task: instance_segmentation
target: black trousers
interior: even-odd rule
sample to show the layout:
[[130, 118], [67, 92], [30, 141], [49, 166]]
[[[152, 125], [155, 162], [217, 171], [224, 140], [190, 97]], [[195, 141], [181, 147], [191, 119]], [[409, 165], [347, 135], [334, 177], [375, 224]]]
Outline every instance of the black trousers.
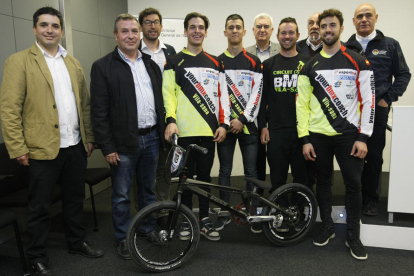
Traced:
[[269, 135], [270, 139], [267, 148], [267, 157], [269, 164], [272, 187], [271, 191], [275, 190], [286, 183], [289, 169], [289, 165], [290, 165], [294, 183], [299, 183], [307, 186], [307, 172], [306, 161], [304, 158], [302, 151], [302, 145], [299, 140], [297, 132], [276, 131], [270, 131]]
[[[188, 178], [193, 178], [195, 172], [197, 176], [197, 180], [210, 183], [211, 181], [211, 170], [213, 165], [215, 152], [215, 142], [213, 142], [213, 137], [198, 136], [200, 137], [182, 137], [178, 139], [178, 144], [185, 149], [191, 144], [196, 144], [200, 146], [208, 149], [208, 154], [203, 154], [194, 150], [190, 154], [185, 165], [188, 169]], [[209, 202], [206, 198], [199, 196], [199, 218], [202, 219], [209, 216]], [[182, 200], [183, 204], [192, 209], [192, 193], [188, 190], [184, 190], [182, 196]], [[210, 189], [203, 189], [209, 193]]]
[[365, 162], [363, 171], [362, 176], [362, 191], [363, 203], [367, 204], [372, 201], [377, 202], [379, 201], [379, 197], [377, 191], [380, 180], [382, 170], [383, 160], [383, 151], [385, 146], [386, 140], [386, 129], [390, 107], [383, 107], [376, 105], [375, 110], [374, 127], [372, 135], [367, 142], [368, 152], [365, 158]]
[[325, 225], [333, 227], [333, 221], [331, 216], [332, 210], [332, 186], [331, 182], [333, 166], [333, 157], [335, 156], [340, 167], [346, 189], [345, 200], [345, 206], [347, 214], [347, 231], [355, 237], [359, 237], [360, 229], [360, 215], [362, 202], [361, 201], [361, 176], [364, 164], [364, 160], [350, 155], [353, 146], [358, 137], [358, 133], [346, 134], [334, 136], [328, 136], [314, 133], [310, 133], [310, 141], [314, 148], [316, 156], [315, 163], [315, 167], [317, 179], [316, 187], [318, 204], [319, 204], [321, 220]]
[[27, 231], [29, 238], [29, 243], [27, 247], [26, 253], [30, 263], [34, 264], [39, 262], [44, 263], [48, 263], [49, 259], [46, 250], [46, 242], [50, 229], [50, 208], [53, 191], [54, 186], [58, 183], [60, 186], [62, 198], [62, 210], [66, 241], [69, 248], [75, 248], [81, 244], [84, 240], [86, 232], [82, 224], [83, 203], [85, 196], [85, 172], [87, 164], [87, 156], [81, 140], [77, 145], [66, 148], [61, 148], [57, 157], [53, 160], [38, 160], [30, 159], [28, 170], [29, 191], [28, 202]]

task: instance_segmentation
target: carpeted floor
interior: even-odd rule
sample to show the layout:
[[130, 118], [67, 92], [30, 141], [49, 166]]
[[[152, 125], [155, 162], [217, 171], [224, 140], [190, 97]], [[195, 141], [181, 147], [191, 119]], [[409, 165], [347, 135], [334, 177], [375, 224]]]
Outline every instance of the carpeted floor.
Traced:
[[[175, 271], [165, 273], [161, 275], [304, 275], [414, 275], [414, 252], [366, 247], [369, 257], [367, 261], [358, 261], [352, 258], [345, 244], [346, 225], [336, 225], [336, 236], [326, 247], [317, 247], [312, 244], [312, 237], [320, 226], [317, 224], [312, 234], [304, 241], [299, 244], [288, 247], [278, 247], [269, 242], [263, 234], [254, 234], [249, 230], [249, 226], [238, 226], [233, 222], [220, 231], [221, 241], [213, 242], [201, 237], [200, 243], [191, 260]], [[105, 256], [98, 259], [87, 259], [81, 256], [68, 253], [64, 242], [62, 219], [60, 214], [52, 219], [52, 226], [48, 241], [48, 250], [50, 258], [49, 265], [55, 275], [69, 276], [78, 275], [146, 275], [150, 273], [141, 269], [132, 261], [126, 261], [119, 258], [116, 253], [116, 244], [112, 228], [110, 202], [111, 188], [95, 196], [100, 228], [99, 232], [93, 232], [93, 218], [91, 209], [90, 200], [85, 201], [84, 223], [88, 231], [88, 239], [105, 252]], [[13, 239], [0, 246], [0, 275], [5, 276], [22, 275], [16, 241]], [[387, 221], [387, 197], [382, 197], [380, 204], [380, 215], [372, 218], [362, 217], [363, 223], [389, 225]], [[334, 205], [343, 205], [343, 196], [344, 190], [339, 171], [335, 173], [333, 189], [334, 199]], [[414, 215], [396, 214], [394, 226], [414, 227]], [[243, 187], [244, 183], [242, 177], [232, 177], [232, 186]], [[388, 183], [383, 180], [382, 195], [387, 195]], [[23, 242], [27, 242], [27, 236], [23, 232]], [[232, 198], [233, 203], [239, 202], [237, 198]], [[388, 179], [388, 175], [384, 175], [383, 179]]]

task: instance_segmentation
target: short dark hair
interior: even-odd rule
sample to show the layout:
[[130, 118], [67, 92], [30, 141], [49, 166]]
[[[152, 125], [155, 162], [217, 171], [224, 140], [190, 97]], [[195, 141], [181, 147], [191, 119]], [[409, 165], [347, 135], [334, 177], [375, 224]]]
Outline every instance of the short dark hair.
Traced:
[[342, 26], [344, 21], [342, 12], [336, 9], [326, 9], [328, 10], [324, 10], [323, 13], [319, 14], [318, 19], [318, 23], [319, 27], [320, 25], [321, 20], [326, 18], [329, 17], [337, 17], [340, 23], [340, 26]]
[[299, 33], [298, 29], [298, 25], [295, 18], [289, 17], [285, 17], [287, 18], [284, 18], [280, 21], [278, 29], [278, 35], [279, 33], [279, 27], [282, 25], [280, 24], [287, 23], [294, 23], [296, 26], [296, 33]]
[[121, 20], [134, 20], [138, 23], [139, 23], [137, 18], [134, 16], [130, 14], [126, 13], [122, 14], [119, 14], [116, 19], [114, 25], [114, 31], [117, 35], [118, 31], [118, 22]]
[[162, 23], [162, 16], [159, 11], [160, 10], [154, 9], [156, 8], [149, 7], [140, 12], [138, 22], [139, 20], [139, 23], [142, 27], [143, 23], [144, 17], [154, 14], [158, 15], [160, 23], [161, 25]]
[[192, 12], [188, 14], [187, 14], [184, 21], [184, 28], [187, 29], [188, 27], [188, 22], [193, 18], [197, 18], [197, 17], [201, 18], [204, 22], [205, 26], [205, 30], [207, 30], [209, 26], [209, 20], [206, 16], [201, 14], [197, 12]]
[[50, 6], [44, 6], [46, 7], [39, 8], [33, 15], [33, 26], [36, 27], [36, 25], [39, 20], [39, 16], [45, 14], [53, 15], [54, 16], [58, 17], [60, 21], [60, 25], [62, 30], [64, 29], [64, 22], [62, 14], [57, 10], [54, 8]]
[[228, 21], [233, 20], [241, 20], [242, 22], [242, 26], [244, 30], [244, 19], [238, 14], [232, 14], [228, 16], [225, 23], [225, 28], [226, 30]]

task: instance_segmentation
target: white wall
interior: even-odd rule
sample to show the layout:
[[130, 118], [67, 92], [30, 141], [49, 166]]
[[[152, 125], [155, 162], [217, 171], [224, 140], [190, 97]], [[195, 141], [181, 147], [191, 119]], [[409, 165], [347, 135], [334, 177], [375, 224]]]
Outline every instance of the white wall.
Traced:
[[[215, 0], [205, 1], [159, 0], [151, 2], [136, 0], [128, 0], [128, 11], [132, 14], [137, 14], [145, 8], [150, 6], [159, 9], [164, 18], [184, 18], [187, 13], [195, 11], [202, 13], [209, 18], [211, 25], [208, 31], [208, 35], [204, 42], [204, 49], [214, 55], [220, 55], [227, 47], [227, 41], [223, 34], [225, 20], [231, 13], [239, 13], [244, 19], [247, 32], [244, 42], [244, 46], [254, 45], [255, 41], [252, 30], [254, 16], [265, 11], [273, 17], [275, 26], [278, 26], [280, 20], [285, 17], [293, 17], [297, 20], [302, 39], [307, 37], [307, 20], [313, 13], [322, 11], [329, 8], [336, 8], [342, 11], [344, 18], [344, 31], [341, 37], [341, 41], [346, 41], [355, 31], [352, 21], [353, 14], [357, 6], [363, 3], [362, 1], [350, 0], [343, 2], [338, 1], [329, 3], [319, 0], [309, 1], [305, 0], [287, 1], [248, 1], [244, 0], [234, 1], [219, 1]], [[413, 41], [412, 36], [408, 34], [414, 24], [412, 13], [414, 9], [414, 1], [410, 0], [380, 0], [371, 3], [375, 5], [379, 17], [376, 28], [382, 31], [386, 36], [390, 36], [399, 41], [404, 52], [408, 65], [414, 68], [414, 53], [411, 49]], [[414, 85], [410, 84], [406, 93], [395, 105], [414, 105], [414, 93], [409, 90], [414, 90]], [[233, 175], [243, 175], [242, 163], [239, 152], [236, 151]], [[387, 146], [384, 152], [384, 171], [389, 171], [389, 146], [390, 136], [388, 132], [387, 139]], [[218, 175], [218, 161], [216, 159], [211, 176]], [[276, 41], [276, 31], [270, 40]]]

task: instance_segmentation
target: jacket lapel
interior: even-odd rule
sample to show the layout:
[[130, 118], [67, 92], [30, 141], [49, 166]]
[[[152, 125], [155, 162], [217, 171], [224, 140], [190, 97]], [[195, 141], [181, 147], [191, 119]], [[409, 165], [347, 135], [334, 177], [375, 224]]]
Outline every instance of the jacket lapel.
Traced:
[[53, 79], [45, 59], [42, 53], [36, 44], [35, 42], [31, 47], [30, 49], [31, 51], [34, 56], [34, 58], [38, 65], [41, 71], [48, 83], [54, 96], [55, 92], [54, 93], [54, 88]]

